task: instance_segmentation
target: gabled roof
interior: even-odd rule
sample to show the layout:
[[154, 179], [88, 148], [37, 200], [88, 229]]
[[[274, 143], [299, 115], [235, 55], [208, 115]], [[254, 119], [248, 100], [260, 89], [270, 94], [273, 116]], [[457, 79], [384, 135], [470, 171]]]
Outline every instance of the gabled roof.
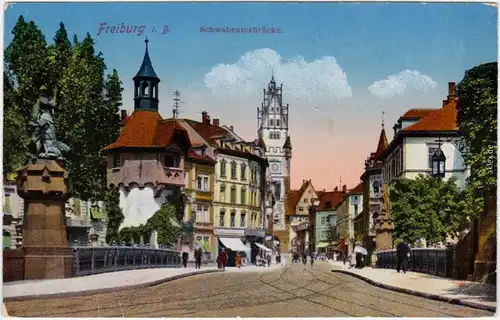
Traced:
[[295, 214], [297, 205], [306, 189], [310, 184], [313, 188], [311, 180], [304, 180], [302, 185], [300, 189], [298, 190], [291, 190], [290, 193], [289, 200], [288, 198], [289, 204], [289, 210], [290, 212], [285, 214]]
[[213, 139], [221, 137], [229, 138], [233, 138], [230, 132], [221, 127], [213, 125], [208, 123], [204, 123], [189, 119], [183, 119], [186, 123], [190, 125], [200, 136], [212, 146], [217, 147], [217, 142]]
[[362, 194], [363, 192], [363, 184], [361, 183], [360, 182], [357, 186], [350, 190], [348, 192], [349, 195], [354, 194]]
[[152, 148], [165, 147], [169, 145], [176, 134], [182, 134], [189, 140], [186, 130], [178, 123], [176, 119], [169, 119], [163, 120], [158, 112], [154, 111], [140, 111], [136, 110], [132, 114], [121, 131], [119, 136], [115, 142], [105, 147], [104, 150], [107, 150], [119, 148], [135, 148], [139, 147], [144, 148]]
[[437, 131], [454, 131], [458, 130], [457, 121], [457, 104], [455, 98], [451, 101], [447, 101], [449, 102], [441, 108], [433, 110], [429, 112], [420, 120], [414, 124], [407, 127], [400, 131], [407, 132]]
[[322, 194], [320, 198], [320, 203], [317, 209], [317, 211], [323, 211], [334, 210], [335, 207], [345, 198], [347, 194], [345, 192], [341, 191], [329, 191], [325, 192], [322, 192]]
[[206, 155], [200, 155], [198, 154], [191, 148], [188, 153], [188, 159], [198, 161], [211, 163], [216, 163], [216, 160]]

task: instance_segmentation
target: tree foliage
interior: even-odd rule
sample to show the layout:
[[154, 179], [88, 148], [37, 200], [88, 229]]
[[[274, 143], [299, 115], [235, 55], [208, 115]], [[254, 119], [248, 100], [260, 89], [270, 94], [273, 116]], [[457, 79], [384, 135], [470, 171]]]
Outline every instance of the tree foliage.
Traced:
[[390, 192], [391, 208], [391, 214], [394, 227], [393, 236], [410, 243], [414, 241], [418, 238], [424, 238], [430, 243], [444, 242], [448, 236], [454, 237], [467, 226], [467, 204], [464, 197], [464, 191], [460, 191], [457, 186], [454, 179], [450, 179], [446, 181], [427, 175], [420, 175], [415, 180], [407, 179], [399, 179], [395, 181], [393, 188]]
[[498, 79], [497, 62], [491, 62], [477, 66], [467, 71], [463, 79], [458, 86], [458, 92], [459, 98], [457, 120], [458, 126], [467, 148], [464, 158], [466, 163], [472, 169], [468, 182], [469, 196], [476, 206], [475, 212], [482, 212], [485, 196], [496, 196], [497, 170], [497, 85]]
[[119, 193], [118, 189], [114, 187], [110, 187], [106, 192], [104, 201], [107, 218], [106, 243], [120, 243], [122, 240], [120, 236], [119, 230], [120, 226], [124, 219], [124, 216], [120, 207], [119, 206]]
[[159, 245], [169, 246], [173, 244], [181, 236], [182, 232], [182, 228], [173, 224], [172, 221], [178, 222], [176, 217], [177, 213], [175, 205], [167, 203], [162, 206], [147, 222], [146, 226], [148, 227], [148, 230], [155, 230], [158, 236], [157, 240]]
[[26, 152], [30, 134], [28, 127], [32, 107], [40, 95], [42, 86], [46, 88], [50, 97], [55, 98], [57, 106], [54, 119], [59, 140], [67, 144], [72, 149], [65, 156], [68, 161], [69, 174], [74, 196], [83, 200], [102, 200], [107, 193], [106, 178], [106, 164], [102, 148], [116, 140], [120, 130], [119, 113], [123, 89], [116, 70], [105, 78], [106, 67], [102, 54], [95, 52], [93, 38], [88, 34], [80, 43], [75, 35], [72, 43], [68, 38], [68, 34], [62, 22], [55, 35], [53, 44], [47, 45], [45, 38], [34, 22], [26, 22], [21, 15], [12, 31], [14, 38], [5, 50], [5, 65], [7, 72], [4, 73], [5, 91], [5, 103], [4, 138], [4, 176], [16, 170], [28, 160]]

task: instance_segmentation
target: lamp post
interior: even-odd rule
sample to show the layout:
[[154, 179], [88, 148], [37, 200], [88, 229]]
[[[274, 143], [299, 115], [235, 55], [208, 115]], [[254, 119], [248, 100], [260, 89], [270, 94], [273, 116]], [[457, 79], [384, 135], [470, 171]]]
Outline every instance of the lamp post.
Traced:
[[446, 165], [446, 157], [443, 152], [441, 148], [441, 139], [439, 136], [438, 141], [438, 147], [433, 154], [431, 158], [431, 175], [437, 178], [443, 178], [445, 177]]
[[309, 218], [310, 222], [309, 224], [310, 228], [309, 247], [309, 253], [311, 254], [316, 251], [315, 250], [315, 234], [316, 210], [320, 203], [319, 199], [313, 199], [312, 204], [309, 208]]

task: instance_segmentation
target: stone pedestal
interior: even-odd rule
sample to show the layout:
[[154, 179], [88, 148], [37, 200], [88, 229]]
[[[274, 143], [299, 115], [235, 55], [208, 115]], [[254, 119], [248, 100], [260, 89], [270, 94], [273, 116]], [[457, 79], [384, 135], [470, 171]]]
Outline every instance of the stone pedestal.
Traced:
[[383, 250], [392, 249], [392, 232], [393, 228], [392, 221], [390, 214], [390, 202], [388, 185], [384, 183], [383, 187], [382, 204], [382, 211], [378, 219], [375, 227], [376, 231], [376, 251]]
[[23, 249], [25, 257], [24, 279], [50, 279], [70, 277], [73, 273], [73, 258], [72, 251], [68, 246], [65, 212], [65, 204], [69, 196], [69, 189], [68, 172], [56, 160], [44, 159], [38, 159], [31, 162], [19, 171], [18, 180], [18, 194], [25, 200], [25, 210], [23, 228]]

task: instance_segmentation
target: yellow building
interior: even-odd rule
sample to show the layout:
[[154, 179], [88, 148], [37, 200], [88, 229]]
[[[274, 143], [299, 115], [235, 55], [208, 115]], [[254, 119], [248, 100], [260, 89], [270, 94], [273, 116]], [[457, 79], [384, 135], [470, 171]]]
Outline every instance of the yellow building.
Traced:
[[214, 170], [215, 160], [205, 154], [206, 148], [202, 146], [200, 147], [193, 147], [190, 151], [186, 160], [184, 169], [185, 179], [185, 187], [184, 191], [188, 198], [185, 208], [184, 221], [191, 221], [193, 224], [193, 236], [187, 238], [184, 243], [189, 247], [189, 251], [193, 252], [195, 244], [199, 244], [205, 249], [205, 254], [213, 257], [215, 253], [214, 250], [214, 235], [213, 231], [214, 219], [213, 197], [214, 191]]

